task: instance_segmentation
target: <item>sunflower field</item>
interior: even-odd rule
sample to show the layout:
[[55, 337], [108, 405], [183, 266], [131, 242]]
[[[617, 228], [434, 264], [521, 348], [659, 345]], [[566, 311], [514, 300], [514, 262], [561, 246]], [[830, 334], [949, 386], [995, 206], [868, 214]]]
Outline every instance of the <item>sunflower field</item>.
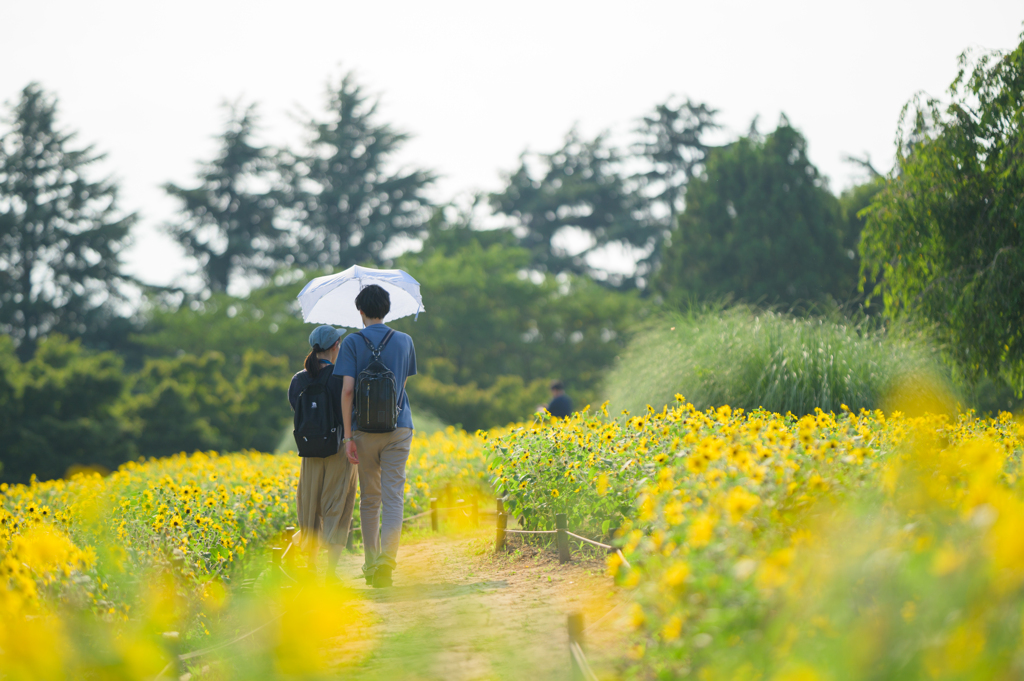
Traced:
[[[908, 391], [904, 411], [817, 412], [803, 417], [723, 407], [701, 411], [680, 397], [672, 408], [612, 416], [605, 409], [478, 434], [450, 430], [415, 438], [407, 472], [406, 511], [419, 514], [433, 497], [449, 499], [494, 491], [523, 528], [549, 529], [556, 513], [567, 513], [572, 531], [617, 544], [628, 562], [610, 554], [607, 568], [629, 599], [633, 646], [618, 672], [626, 679], [694, 678], [707, 679], [1015, 678], [1024, 673], [1024, 426], [1007, 413], [988, 420], [944, 411], [941, 399], [920, 405], [920, 392]], [[299, 574], [295, 583], [269, 570], [269, 547], [280, 543], [285, 526], [294, 524], [298, 458], [250, 452], [220, 455], [209, 452], [127, 464], [108, 477], [85, 471], [65, 480], [0, 487], [0, 671], [9, 679], [154, 678], [198, 670], [174, 656], [228, 641], [264, 622], [247, 642], [251, 654], [231, 659], [226, 678], [315, 678], [372, 652], [362, 602], [345, 588], [329, 590]], [[343, 632], [347, 647], [339, 653], [336, 636]], [[220, 652], [195, 659], [205, 665]]]
[[570, 531], [616, 543], [629, 563], [611, 553], [608, 570], [630, 597], [634, 643], [621, 671], [626, 678], [773, 679], [811, 680], [880, 678], [933, 679], [1019, 678], [1024, 672], [1024, 483], [1021, 468], [1024, 427], [1007, 413], [993, 419], [929, 412], [942, 403], [907, 400], [907, 412], [821, 412], [803, 417], [722, 407], [700, 411], [677, 395], [677, 406], [636, 416], [581, 413], [571, 418], [518, 427], [491, 442], [490, 472], [495, 486], [522, 527], [551, 528], [555, 513], [567, 513]]
[[488, 437], [492, 439], [504, 433], [506, 429], [497, 429], [487, 432], [470, 433], [449, 426], [444, 430], [425, 436], [415, 432], [409, 460], [407, 465], [405, 502], [407, 514], [416, 514], [428, 510], [431, 497], [441, 499], [446, 504], [465, 496], [492, 495], [486, 464], [487, 454], [485, 443]]
[[[0, 487], [0, 679], [57, 679], [95, 675], [112, 678], [154, 678], [162, 672], [185, 671], [172, 656], [224, 640], [260, 620], [276, 623], [261, 631], [257, 654], [238, 669], [238, 677], [314, 676], [322, 670], [308, 649], [359, 620], [359, 606], [340, 590], [325, 590], [322, 584], [302, 584], [287, 608], [269, 565], [269, 546], [282, 544], [285, 527], [296, 524], [295, 497], [300, 459], [252, 452], [223, 455], [200, 452], [126, 464], [106, 477], [94, 472], [79, 473], [68, 479]], [[481, 437], [451, 430], [414, 438], [408, 470], [407, 513], [427, 507], [430, 495], [473, 493], [486, 485], [485, 455]], [[308, 629], [316, 617], [325, 618], [311, 637]], [[322, 604], [337, 601], [336, 606], [325, 610]]]

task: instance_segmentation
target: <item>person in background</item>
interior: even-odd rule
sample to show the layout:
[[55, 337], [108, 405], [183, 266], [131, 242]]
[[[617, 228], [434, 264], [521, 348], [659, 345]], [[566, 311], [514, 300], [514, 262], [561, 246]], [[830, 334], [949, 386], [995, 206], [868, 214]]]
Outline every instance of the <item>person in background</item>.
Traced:
[[350, 462], [358, 465], [361, 523], [364, 552], [363, 573], [367, 583], [375, 588], [392, 587], [403, 520], [406, 470], [413, 434], [413, 421], [406, 386], [407, 378], [417, 373], [415, 349], [411, 336], [396, 330], [380, 352], [380, 360], [395, 376], [399, 411], [396, 429], [391, 432], [363, 432], [355, 429], [354, 395], [358, 376], [370, 363], [373, 356], [363, 337], [378, 348], [390, 330], [383, 322], [390, 310], [390, 296], [384, 288], [371, 284], [361, 290], [354, 301], [364, 325], [362, 331], [345, 337], [334, 375], [343, 377], [342, 404], [345, 443], [344, 448]]
[[573, 411], [572, 400], [566, 395], [563, 382], [560, 380], [554, 380], [550, 385], [552, 398], [546, 407], [547, 411], [554, 417], [563, 418], [570, 416]]
[[[341, 552], [345, 545], [352, 519], [356, 490], [357, 467], [340, 451], [335, 454], [324, 458], [308, 456], [302, 457], [297, 494], [297, 505], [301, 547], [308, 555], [308, 568], [314, 572], [320, 541], [326, 542], [328, 549], [327, 582], [337, 581], [336, 570]], [[321, 371], [333, 371], [339, 351], [343, 332], [325, 324], [314, 329], [309, 338], [311, 349], [304, 363], [305, 368], [294, 375], [288, 390], [289, 401], [294, 412], [301, 392], [317, 379]], [[328, 379], [327, 389], [333, 393], [340, 413], [343, 380], [339, 376], [331, 375]]]

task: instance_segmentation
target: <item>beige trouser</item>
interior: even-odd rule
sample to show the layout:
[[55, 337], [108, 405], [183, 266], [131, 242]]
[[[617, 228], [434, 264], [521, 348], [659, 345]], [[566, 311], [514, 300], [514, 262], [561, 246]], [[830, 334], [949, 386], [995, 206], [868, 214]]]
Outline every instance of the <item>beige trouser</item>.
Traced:
[[315, 551], [320, 540], [332, 545], [345, 545], [352, 517], [356, 492], [356, 466], [350, 463], [343, 452], [327, 457], [302, 457], [297, 495], [299, 525], [301, 529], [301, 548], [306, 551]]
[[380, 565], [395, 567], [404, 511], [405, 470], [410, 451], [413, 428], [398, 428], [391, 433], [366, 433], [356, 430], [354, 437], [359, 462], [358, 469], [362, 536], [364, 548], [364, 572], [370, 572]]

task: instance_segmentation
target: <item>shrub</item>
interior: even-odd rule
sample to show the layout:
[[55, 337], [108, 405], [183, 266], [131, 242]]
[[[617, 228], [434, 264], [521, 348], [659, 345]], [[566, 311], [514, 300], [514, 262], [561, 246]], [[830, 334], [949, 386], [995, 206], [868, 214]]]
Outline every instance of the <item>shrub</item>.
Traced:
[[895, 334], [847, 320], [820, 318], [800, 318], [738, 306], [724, 310], [707, 310], [662, 318], [637, 334], [607, 379], [607, 393], [614, 408], [640, 412], [649, 404], [658, 409], [674, 402], [674, 395], [681, 394], [700, 409], [727, 404], [749, 410], [761, 407], [779, 413], [808, 414], [816, 408], [838, 412], [844, 403], [854, 410], [880, 408], [896, 384], [908, 376], [927, 377], [927, 384], [942, 385], [946, 383], [937, 352], [920, 338]]
[[131, 396], [124, 405], [124, 412], [138, 423], [137, 445], [140, 453], [146, 456], [165, 456], [179, 451], [251, 449], [262, 451], [271, 450], [279, 440], [281, 432], [292, 417], [285, 396], [290, 376], [286, 358], [273, 356], [261, 350], [245, 349], [236, 363], [222, 353], [212, 351], [199, 355], [183, 354], [174, 358], [149, 359], [141, 371], [133, 377]]
[[63, 476], [71, 465], [79, 464], [111, 469], [136, 455], [129, 422], [119, 413], [119, 406], [127, 388], [121, 359], [112, 352], [93, 353], [82, 348], [81, 343], [56, 334], [38, 343], [33, 358], [23, 363], [18, 360], [10, 336], [0, 336], [0, 450], [0, 482], [27, 482], [34, 473], [42, 481]]

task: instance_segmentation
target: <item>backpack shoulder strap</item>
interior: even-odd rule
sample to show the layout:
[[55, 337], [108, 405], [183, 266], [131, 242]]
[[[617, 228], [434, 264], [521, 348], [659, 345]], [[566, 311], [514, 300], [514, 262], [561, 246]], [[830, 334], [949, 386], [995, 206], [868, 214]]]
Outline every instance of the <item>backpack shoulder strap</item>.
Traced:
[[370, 340], [360, 332], [356, 332], [356, 333], [352, 335], [356, 335], [362, 338], [366, 344], [368, 348], [372, 351], [374, 350], [374, 347]]
[[[316, 378], [311, 380], [310, 383], [303, 387], [299, 392], [297, 398], [297, 403], [309, 390], [315, 386], [321, 386], [326, 387], [333, 372], [333, 364], [329, 370], [321, 369]], [[296, 407], [296, 415], [298, 414], [298, 410]], [[310, 396], [315, 393], [309, 392]]]
[[321, 366], [316, 379], [315, 382], [326, 384], [329, 382], [331, 375], [333, 375], [335, 366], [331, 364], [326, 366]]
[[306, 390], [315, 385], [325, 385], [328, 383], [330, 376], [333, 372], [334, 366], [332, 365], [329, 367], [322, 367], [318, 373], [316, 378], [311, 380], [311, 382], [302, 389], [299, 394], [302, 395]]
[[380, 354], [391, 337], [395, 333], [393, 329], [389, 329], [388, 332], [382, 340], [379, 346], [375, 347], [369, 339], [360, 332], [357, 332], [353, 335], [358, 335], [363, 338], [364, 341], [375, 359], [379, 359]]

